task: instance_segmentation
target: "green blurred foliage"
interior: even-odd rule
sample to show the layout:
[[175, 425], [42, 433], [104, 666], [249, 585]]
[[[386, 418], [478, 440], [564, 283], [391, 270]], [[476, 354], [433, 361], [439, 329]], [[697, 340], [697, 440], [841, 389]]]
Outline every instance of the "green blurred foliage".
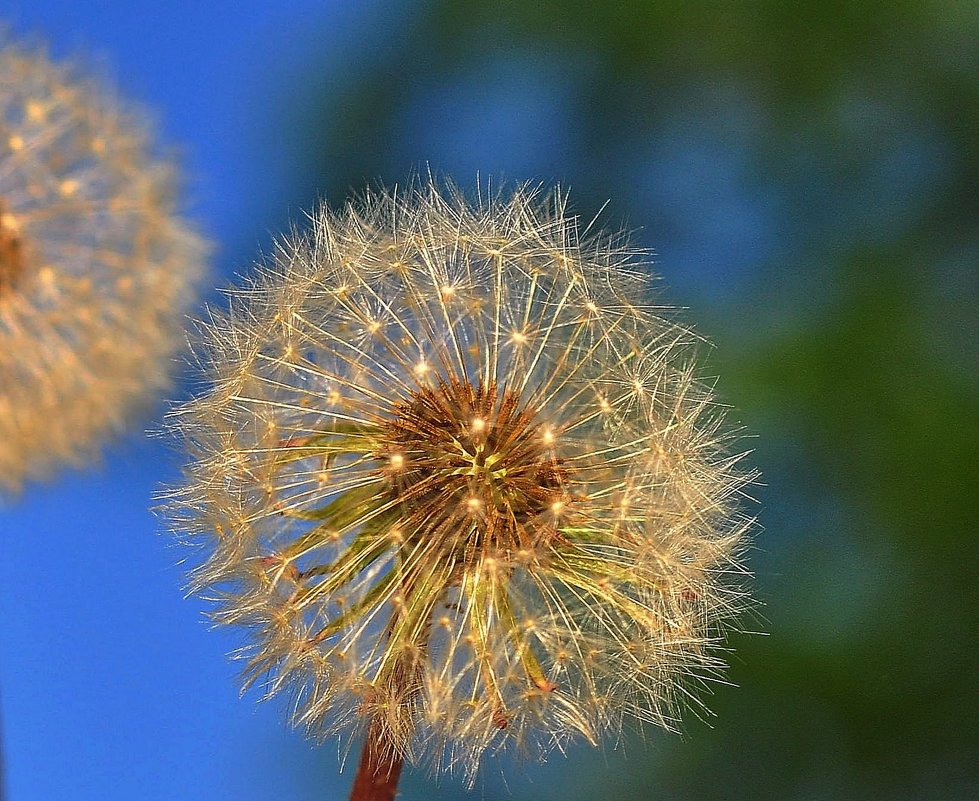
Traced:
[[[557, 65], [571, 77], [571, 143], [540, 168], [573, 180], [578, 207], [596, 210], [608, 196], [631, 219], [648, 223], [649, 243], [656, 242], [658, 201], [644, 193], [642, 161], [672, 124], [692, 136], [719, 108], [741, 127], [707, 126], [719, 153], [739, 152], [737, 178], [745, 195], [775, 198], [770, 247], [744, 280], [732, 281], [720, 301], [692, 286], [685, 297], [717, 346], [711, 366], [750, 432], [766, 485], [758, 488], [764, 529], [751, 562], [764, 614], [746, 626], [768, 634], [735, 636], [731, 678], [740, 688], [718, 687], [710, 728], [693, 718], [682, 741], [653, 734], [647, 748], [630, 739], [627, 758], [575, 750], [565, 765], [547, 765], [547, 782], [517, 779], [505, 790], [488, 780], [475, 797], [715, 799], [965, 799], [979, 796], [979, 692], [976, 520], [979, 516], [979, 325], [979, 3], [899, 0], [720, 3], [459, 0], [422, 6], [398, 38], [312, 91], [331, 96], [300, 122], [319, 133], [304, 160], [334, 201], [367, 178], [397, 179], [407, 171], [399, 126], [422, 87], [448, 82], [514, 56]], [[432, 790], [421, 776], [409, 778], [405, 797], [459, 797], [456, 784]]]

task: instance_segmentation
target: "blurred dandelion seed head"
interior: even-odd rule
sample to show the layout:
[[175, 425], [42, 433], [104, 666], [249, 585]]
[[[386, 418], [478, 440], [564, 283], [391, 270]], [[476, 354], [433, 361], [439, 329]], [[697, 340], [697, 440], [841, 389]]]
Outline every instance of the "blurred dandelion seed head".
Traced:
[[740, 467], [710, 388], [697, 379], [695, 335], [650, 304], [648, 264], [621, 234], [582, 233], [561, 192], [524, 186], [508, 196], [483, 185], [474, 200], [428, 181], [365, 195], [336, 214], [324, 207], [312, 215], [310, 231], [290, 235], [247, 287], [232, 293], [230, 308], [202, 323], [197, 354], [210, 388], [171, 414], [172, 431], [190, 455], [183, 483], [164, 493], [171, 528], [203, 551], [191, 583], [215, 602], [214, 620], [251, 629], [242, 651], [246, 685], [260, 680], [269, 695], [291, 692], [294, 721], [319, 738], [380, 724], [390, 747], [435, 769], [460, 769], [471, 778], [485, 753], [512, 746], [538, 756], [578, 738], [594, 743], [632, 720], [674, 729], [681, 702], [692, 703], [723, 666], [716, 655], [726, 626], [745, 605], [744, 572], [739, 560], [752, 524], [740, 501], [752, 473]]
[[154, 152], [144, 120], [120, 106], [112, 93], [77, 73], [75, 67], [52, 63], [42, 50], [22, 47], [0, 37], [0, 491], [15, 492], [26, 479], [43, 477], [61, 463], [80, 464], [96, 456], [104, 437], [121, 431], [144, 403], [158, 396], [168, 384], [169, 360], [182, 342], [182, 318], [192, 299], [202, 268], [205, 244], [175, 213], [174, 166]]

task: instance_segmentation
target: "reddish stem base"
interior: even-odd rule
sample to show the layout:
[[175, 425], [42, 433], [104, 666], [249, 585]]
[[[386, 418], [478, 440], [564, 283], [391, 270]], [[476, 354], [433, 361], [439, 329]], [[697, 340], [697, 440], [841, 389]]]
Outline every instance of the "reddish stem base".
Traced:
[[379, 727], [372, 725], [369, 730], [363, 750], [350, 797], [350, 801], [393, 801], [395, 796], [403, 764], [402, 758], [384, 745]]

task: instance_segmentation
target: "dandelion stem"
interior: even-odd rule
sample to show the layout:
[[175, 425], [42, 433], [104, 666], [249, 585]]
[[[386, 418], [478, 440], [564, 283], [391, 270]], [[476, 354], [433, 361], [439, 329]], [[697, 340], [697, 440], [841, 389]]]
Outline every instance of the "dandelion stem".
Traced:
[[387, 742], [384, 727], [375, 720], [370, 727], [366, 739], [350, 797], [350, 801], [393, 801], [395, 796], [403, 764], [403, 760], [399, 753]]

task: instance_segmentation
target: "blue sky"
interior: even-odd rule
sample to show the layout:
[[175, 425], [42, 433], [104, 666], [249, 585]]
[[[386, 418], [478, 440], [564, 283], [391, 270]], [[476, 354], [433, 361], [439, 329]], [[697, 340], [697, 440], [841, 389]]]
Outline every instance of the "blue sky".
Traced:
[[[169, 799], [326, 801], [345, 797], [352, 774], [339, 775], [340, 756], [335, 742], [318, 749], [284, 725], [285, 703], [259, 704], [256, 692], [239, 698], [237, 669], [226, 656], [239, 642], [233, 633], [209, 630], [199, 602], [183, 598], [181, 552], [169, 542], [149, 508], [155, 491], [176, 473], [177, 458], [164, 443], [137, 432], [108, 448], [103, 464], [83, 472], [65, 471], [48, 485], [29, 487], [22, 499], [0, 511], [4, 577], [0, 590], [0, 678], [6, 788], [11, 801]], [[45, 40], [56, 59], [81, 58], [152, 114], [164, 145], [175, 148], [186, 170], [185, 193], [191, 215], [214, 244], [214, 286], [247, 269], [257, 253], [324, 190], [305, 169], [300, 155], [310, 150], [309, 131], [294, 128], [310, 103], [328, 101], [331, 91], [398, 41], [421, 4], [401, 2], [174, 2], [163, 4], [62, 0], [16, 0], [0, 8], [12, 36]], [[560, 171], [572, 146], [547, 134], [566, 127], [569, 85], [561, 72], [537, 60], [480, 69], [447, 85], [417, 85], [403, 103], [404, 141], [385, 145], [404, 175], [430, 158], [463, 179], [481, 169], [522, 177]], [[561, 760], [510, 775], [510, 788], [526, 785], [533, 796], [560, 798]], [[462, 787], [450, 780], [437, 786], [410, 771], [403, 783], [404, 798], [456, 798]], [[500, 773], [491, 769], [476, 788], [476, 798], [503, 792]], [[491, 131], [479, 121], [488, 106]]]
[[[0, 687], [7, 786], [11, 801], [59, 799], [317, 799], [343, 798], [351, 776], [339, 777], [336, 744], [317, 749], [283, 725], [283, 703], [258, 704], [255, 692], [240, 699], [235, 667], [225, 656], [238, 643], [233, 633], [207, 630], [199, 602], [182, 598], [180, 557], [148, 510], [153, 492], [175, 474], [176, 459], [161, 442], [136, 433], [110, 449], [102, 466], [90, 471], [65, 473], [49, 485], [30, 487], [20, 502], [0, 511], [3, 581], [0, 587]], [[215, 245], [214, 285], [245, 269], [276, 232], [330, 187], [318, 184], [330, 177], [311, 173], [302, 158], [320, 145], [297, 121], [310, 119], [357, 75], [397, 44], [425, 6], [417, 2], [295, 0], [291, 2], [81, 2], [77, 0], [14, 0], [0, 6], [12, 35], [46, 39], [55, 58], [81, 56], [117, 84], [122, 95], [150, 109], [165, 144], [176, 148], [187, 170], [185, 192], [192, 216]], [[745, 153], [758, 135], [740, 94], [713, 93], [679, 109], [655, 143], [626, 141], [612, 170], [636, 172], [632, 211], [658, 209], [657, 243], [664, 272], [678, 302], [721, 303], [756, 262], [772, 256], [772, 221], [779, 212], [779, 198], [763, 191], [747, 196]], [[382, 145], [397, 179], [428, 159], [463, 181], [477, 172], [573, 181], [585, 147], [574, 131], [575, 77], [593, 67], [586, 61], [567, 62], [516, 52], [505, 60], [479, 60], [447, 79], [409, 80], [393, 118], [403, 136]], [[560, 798], [560, 761], [519, 774], [537, 798]], [[451, 783], [434, 790], [420, 777], [408, 776], [404, 797], [452, 798], [460, 789]], [[498, 793], [499, 780], [489, 778], [476, 797]], [[613, 201], [609, 221], [616, 224], [624, 204]]]
[[[149, 509], [151, 495], [175, 462], [162, 444], [135, 434], [112, 449], [101, 467], [86, 473], [66, 473], [49, 486], [32, 487], [16, 505], [0, 510], [3, 580], [0, 590], [0, 682], [7, 789], [11, 800], [42, 801], [49, 799], [328, 799], [342, 796], [348, 779], [337, 777], [336, 747], [320, 752], [282, 725], [283, 707], [238, 696], [236, 669], [225, 657], [236, 641], [223, 633], [208, 631], [198, 603], [182, 599], [180, 553], [166, 541]], [[395, 4], [300, 2], [174, 2], [164, 4], [36, 0], [2, 4], [12, 35], [46, 39], [55, 58], [81, 55], [117, 83], [123, 95], [150, 108], [166, 144], [176, 147], [188, 169], [186, 192], [195, 219], [216, 244], [215, 283], [247, 263], [295, 208], [295, 170], [284, 148], [276, 147], [270, 117], [282, 111], [285, 94], [309, 63], [337, 64], [372, 30], [395, 24], [403, 11]]]

